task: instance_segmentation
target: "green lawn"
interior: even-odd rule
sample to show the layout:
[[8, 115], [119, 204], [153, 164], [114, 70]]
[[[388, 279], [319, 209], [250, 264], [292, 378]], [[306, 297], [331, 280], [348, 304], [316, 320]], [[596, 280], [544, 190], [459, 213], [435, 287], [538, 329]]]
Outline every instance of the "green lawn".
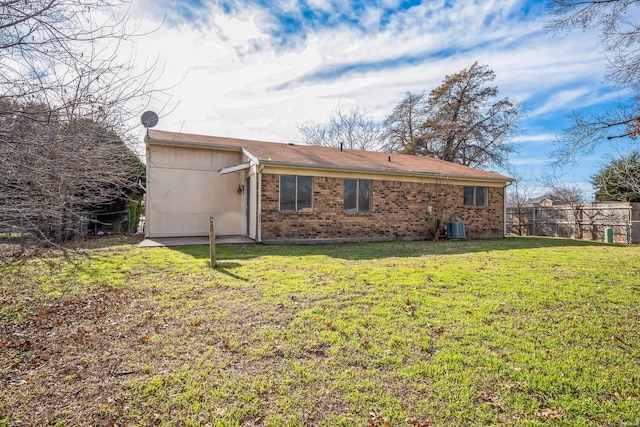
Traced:
[[453, 242], [406, 242], [310, 246], [218, 246], [218, 269], [209, 269], [208, 247], [139, 249], [128, 243], [70, 252], [43, 252], [36, 258], [5, 261], [0, 265], [0, 425], [46, 425], [377, 426], [430, 426], [469, 425], [640, 426], [640, 248], [559, 239], [510, 238]]

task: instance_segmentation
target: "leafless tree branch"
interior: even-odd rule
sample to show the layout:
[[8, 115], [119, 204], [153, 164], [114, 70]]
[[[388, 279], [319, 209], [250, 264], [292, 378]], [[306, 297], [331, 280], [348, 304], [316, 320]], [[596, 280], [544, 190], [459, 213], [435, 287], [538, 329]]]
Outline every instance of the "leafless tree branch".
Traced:
[[150, 88], [158, 78], [156, 64], [142, 68], [136, 67], [132, 40], [141, 35], [130, 31], [128, 20], [128, 2], [121, 0], [9, 0], [0, 2], [0, 148], [0, 232], [18, 226], [26, 228], [44, 242], [62, 242], [79, 233], [93, 215], [120, 204], [125, 208], [126, 202], [141, 192], [138, 184], [144, 175], [144, 166], [132, 151], [135, 143], [129, 132], [130, 118], [140, 115], [139, 107], [152, 95]]
[[[595, 30], [599, 32], [600, 40], [609, 63], [608, 80], [621, 88], [628, 88], [637, 94], [640, 89], [640, 25], [637, 21], [640, 13], [640, 0], [550, 0], [549, 5], [549, 14], [553, 17], [547, 25], [551, 31], [565, 33], [574, 30]], [[640, 131], [640, 127], [638, 98], [634, 97], [627, 103], [605, 113], [585, 115], [575, 111], [571, 116], [572, 124], [559, 139], [559, 147], [554, 154], [556, 165], [569, 161], [573, 161], [585, 154], [591, 153], [597, 145], [608, 141], [626, 138], [636, 139]]]
[[342, 147], [346, 149], [373, 151], [381, 146], [382, 130], [381, 124], [367, 117], [366, 110], [356, 107], [348, 108], [342, 107], [335, 110], [327, 123], [322, 124], [310, 122], [298, 126], [298, 130], [302, 135], [304, 141], [310, 145], [316, 145], [332, 147]]

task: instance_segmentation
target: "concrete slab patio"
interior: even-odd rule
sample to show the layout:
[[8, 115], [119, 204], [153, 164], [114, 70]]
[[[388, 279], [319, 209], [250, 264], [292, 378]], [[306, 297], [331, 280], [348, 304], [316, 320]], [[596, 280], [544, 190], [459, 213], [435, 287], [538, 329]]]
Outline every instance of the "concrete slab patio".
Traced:
[[[196, 237], [174, 237], [160, 238], [146, 239], [139, 244], [138, 247], [148, 248], [149, 247], [168, 247], [192, 245], [209, 245], [209, 237], [200, 236]], [[216, 236], [216, 244], [254, 244], [254, 241], [246, 236], [235, 236]]]

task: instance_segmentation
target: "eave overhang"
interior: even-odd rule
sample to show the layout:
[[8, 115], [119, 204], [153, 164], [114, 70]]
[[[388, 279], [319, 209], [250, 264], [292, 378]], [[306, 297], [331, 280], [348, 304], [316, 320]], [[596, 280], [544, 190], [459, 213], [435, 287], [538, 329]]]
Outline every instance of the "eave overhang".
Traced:
[[347, 172], [361, 172], [384, 175], [396, 176], [415, 177], [434, 178], [448, 180], [462, 180], [484, 182], [494, 182], [507, 183], [515, 181], [511, 178], [485, 177], [450, 174], [445, 174], [430, 172], [408, 171], [402, 171], [379, 168], [356, 167], [332, 165], [315, 165], [299, 163], [270, 161], [260, 161], [260, 163], [266, 167], [271, 166], [287, 168], [292, 168], [312, 170], [321, 170]]
[[225, 145], [219, 144], [213, 145], [209, 143], [189, 142], [185, 142], [177, 140], [158, 139], [146, 138], [145, 140], [147, 144], [153, 145], [157, 145], [164, 146], [162, 145], [176, 146], [190, 148], [212, 149], [216, 149], [224, 151], [229, 151], [242, 152], [246, 151], [242, 147], [229, 145]]
[[248, 162], [244, 162], [246, 163], [243, 163], [226, 167], [223, 168], [218, 171], [220, 175], [223, 175], [243, 170], [249, 169], [252, 163]]
[[[445, 174], [430, 172], [391, 170], [393, 169], [360, 167], [334, 165], [301, 163], [289, 162], [281, 162], [269, 160], [260, 160], [243, 147], [230, 145], [193, 142], [186, 142], [177, 140], [145, 138], [147, 144], [156, 145], [165, 145], [185, 147], [190, 148], [213, 149], [229, 151], [241, 152], [254, 163], [266, 167], [272, 166], [286, 168], [292, 168], [312, 170], [321, 170], [345, 172], [360, 172], [393, 176], [416, 177], [450, 180], [461, 180], [483, 182], [509, 183], [516, 180], [508, 177], [486, 177], [465, 175], [449, 174]], [[228, 169], [223, 167], [219, 172]], [[231, 168], [240, 165], [235, 165], [230, 167]], [[224, 173], [231, 173], [232, 171]]]

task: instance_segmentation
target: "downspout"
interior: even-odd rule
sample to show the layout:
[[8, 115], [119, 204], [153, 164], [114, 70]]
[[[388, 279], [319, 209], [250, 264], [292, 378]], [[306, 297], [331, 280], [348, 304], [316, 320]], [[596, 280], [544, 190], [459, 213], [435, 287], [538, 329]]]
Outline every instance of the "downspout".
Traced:
[[146, 155], [146, 160], [145, 186], [146, 184], [145, 193], [145, 215], [144, 232], [145, 238], [150, 238], [149, 229], [150, 231], [150, 214], [149, 216], [151, 203], [150, 196], [150, 149], [148, 141], [149, 138], [148, 133], [145, 137]]
[[256, 177], [257, 189], [256, 194], [257, 200], [256, 207], [256, 243], [261, 243], [261, 194], [262, 172], [265, 166], [258, 164], [256, 171]]
[[503, 211], [504, 209], [503, 216], [503, 237], [504, 239], [507, 235], [507, 203], [506, 192], [507, 186], [506, 184], [503, 188]]
[[513, 182], [507, 182], [503, 188], [503, 211], [504, 209], [503, 216], [503, 238], [507, 238], [507, 187], [511, 185], [512, 185]]

